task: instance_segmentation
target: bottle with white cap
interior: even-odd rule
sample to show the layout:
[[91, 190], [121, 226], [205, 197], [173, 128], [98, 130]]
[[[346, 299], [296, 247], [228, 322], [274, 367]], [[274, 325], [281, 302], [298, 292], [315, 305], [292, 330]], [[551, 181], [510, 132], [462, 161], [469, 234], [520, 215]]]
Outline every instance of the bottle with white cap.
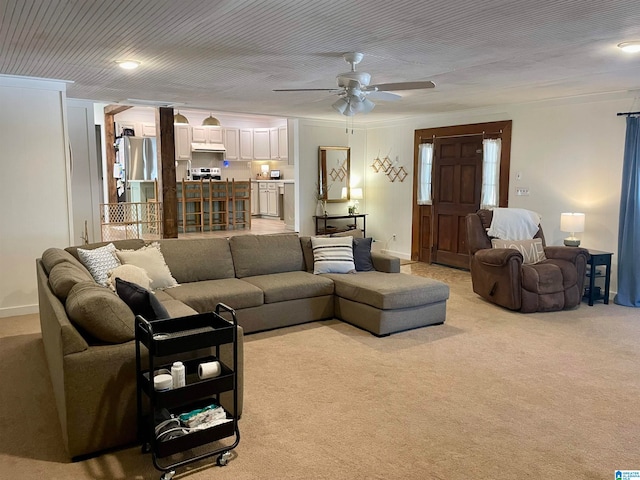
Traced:
[[171, 374], [173, 381], [173, 389], [178, 388], [186, 385], [186, 379], [185, 368], [182, 362], [177, 361], [173, 363], [171, 369]]

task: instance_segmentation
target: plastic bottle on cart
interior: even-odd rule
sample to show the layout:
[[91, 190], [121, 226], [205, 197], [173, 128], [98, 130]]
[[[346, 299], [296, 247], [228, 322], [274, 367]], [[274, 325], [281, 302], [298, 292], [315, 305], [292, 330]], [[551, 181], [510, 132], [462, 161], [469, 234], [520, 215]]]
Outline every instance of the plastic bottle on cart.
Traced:
[[185, 368], [182, 362], [177, 361], [172, 364], [171, 370], [171, 374], [173, 381], [173, 387], [174, 389], [185, 386], [186, 380]]

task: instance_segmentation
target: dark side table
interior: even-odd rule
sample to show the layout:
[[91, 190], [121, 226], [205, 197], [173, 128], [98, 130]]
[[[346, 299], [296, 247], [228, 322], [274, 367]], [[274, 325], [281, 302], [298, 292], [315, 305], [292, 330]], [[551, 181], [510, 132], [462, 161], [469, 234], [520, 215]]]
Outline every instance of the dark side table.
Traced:
[[[583, 298], [588, 300], [588, 305], [592, 307], [595, 301], [603, 300], [604, 305], [609, 303], [611, 265], [612, 253], [592, 249], [588, 249], [590, 256], [588, 263], [589, 267], [587, 273], [589, 283], [584, 293]], [[604, 293], [601, 292], [600, 288], [595, 285], [596, 278], [604, 278], [605, 283], [604, 288]], [[597, 269], [597, 266], [604, 266], [604, 271]]]

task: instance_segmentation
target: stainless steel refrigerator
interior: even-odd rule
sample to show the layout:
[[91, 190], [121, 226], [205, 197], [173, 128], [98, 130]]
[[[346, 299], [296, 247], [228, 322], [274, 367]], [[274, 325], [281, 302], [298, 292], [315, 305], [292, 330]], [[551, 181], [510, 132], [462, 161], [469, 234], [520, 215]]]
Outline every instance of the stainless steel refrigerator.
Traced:
[[116, 139], [116, 159], [119, 167], [114, 175], [118, 178], [117, 184], [118, 202], [127, 202], [131, 201], [130, 195], [131, 181], [152, 181], [157, 179], [157, 162], [156, 139], [153, 137], [145, 137], [123, 136]]

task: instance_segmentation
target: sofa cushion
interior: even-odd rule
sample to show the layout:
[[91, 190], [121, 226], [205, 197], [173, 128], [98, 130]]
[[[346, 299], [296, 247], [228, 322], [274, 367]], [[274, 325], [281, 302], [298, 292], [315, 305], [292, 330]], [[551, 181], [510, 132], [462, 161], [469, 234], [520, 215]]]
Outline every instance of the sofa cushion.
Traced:
[[372, 237], [366, 238], [353, 238], [353, 254], [356, 271], [375, 271], [372, 260], [371, 251]]
[[108, 272], [121, 264], [121, 262], [115, 254], [116, 248], [112, 242], [102, 247], [88, 250], [77, 248], [77, 253], [82, 263], [92, 275], [96, 283], [103, 286], [107, 286], [107, 278]]
[[218, 303], [224, 303], [234, 309], [239, 309], [263, 305], [264, 296], [262, 290], [246, 282], [235, 278], [227, 279], [209, 280], [191, 283], [186, 283], [171, 289], [164, 291], [171, 297], [182, 302], [195, 310], [199, 313], [203, 313], [213, 311]]
[[110, 289], [101, 286], [92, 281], [78, 283], [70, 291], [65, 304], [66, 311], [71, 321], [94, 338], [107, 343], [123, 343], [134, 339], [134, 315], [128, 306], [114, 293]]
[[102, 247], [112, 243], [115, 245], [116, 249], [121, 250], [125, 249], [132, 250], [139, 249], [145, 245], [145, 241], [141, 239], [127, 239], [125, 240], [115, 240], [111, 242], [98, 242], [80, 246], [76, 246], [66, 247], [65, 250], [78, 260], [80, 260], [77, 251], [80, 247], [80, 249], [90, 250]]
[[56, 265], [63, 262], [68, 262], [74, 264], [84, 270], [90, 275], [88, 271], [77, 258], [65, 250], [58, 248], [48, 248], [43, 253], [41, 258], [43, 266], [47, 275], [51, 272], [52, 268]]
[[544, 262], [534, 265], [522, 265], [522, 287], [526, 290], [538, 294], [547, 294], [563, 292], [564, 287], [562, 270], [556, 264], [549, 262]]
[[115, 282], [117, 295], [127, 304], [135, 316], [139, 315], [148, 321], [170, 318], [169, 314], [165, 308], [151, 291], [141, 286], [118, 277], [116, 277]]
[[385, 310], [421, 306], [446, 300], [449, 296], [449, 287], [444, 283], [436, 280], [400, 273], [366, 272], [359, 272], [351, 275], [333, 274], [322, 275], [333, 280], [335, 284], [335, 293], [340, 297], [357, 302], [367, 304], [376, 308]]
[[242, 278], [242, 280], [256, 286], [264, 292], [264, 303], [273, 303], [303, 298], [307, 298], [326, 295], [332, 295], [334, 292], [334, 285], [332, 280], [306, 272], [299, 271], [295, 272], [287, 272], [268, 275], [262, 275]]
[[229, 241], [235, 269], [235, 277], [240, 278], [252, 276], [293, 271], [303, 271], [305, 268], [301, 245], [297, 234], [275, 234], [273, 235], [244, 235], [232, 236]]
[[314, 259], [314, 274], [329, 273], [349, 273], [355, 271], [355, 266], [353, 256], [353, 241], [352, 237], [333, 238], [323, 238], [311, 237]]
[[124, 250], [116, 252], [117, 256], [123, 264], [132, 264], [144, 269], [151, 280], [151, 290], [174, 287], [178, 284], [167, 265], [158, 243], [154, 242], [137, 250]]
[[160, 247], [172, 275], [180, 283], [185, 283], [224, 278], [231, 278], [235, 277], [234, 265], [228, 240], [224, 238], [208, 238], [206, 239], [168, 239], [159, 241]]
[[48, 278], [51, 288], [56, 296], [64, 303], [70, 291], [77, 283], [84, 282], [93, 282], [94, 280], [90, 273], [84, 268], [72, 262], [64, 261], [55, 265], [51, 270]]

